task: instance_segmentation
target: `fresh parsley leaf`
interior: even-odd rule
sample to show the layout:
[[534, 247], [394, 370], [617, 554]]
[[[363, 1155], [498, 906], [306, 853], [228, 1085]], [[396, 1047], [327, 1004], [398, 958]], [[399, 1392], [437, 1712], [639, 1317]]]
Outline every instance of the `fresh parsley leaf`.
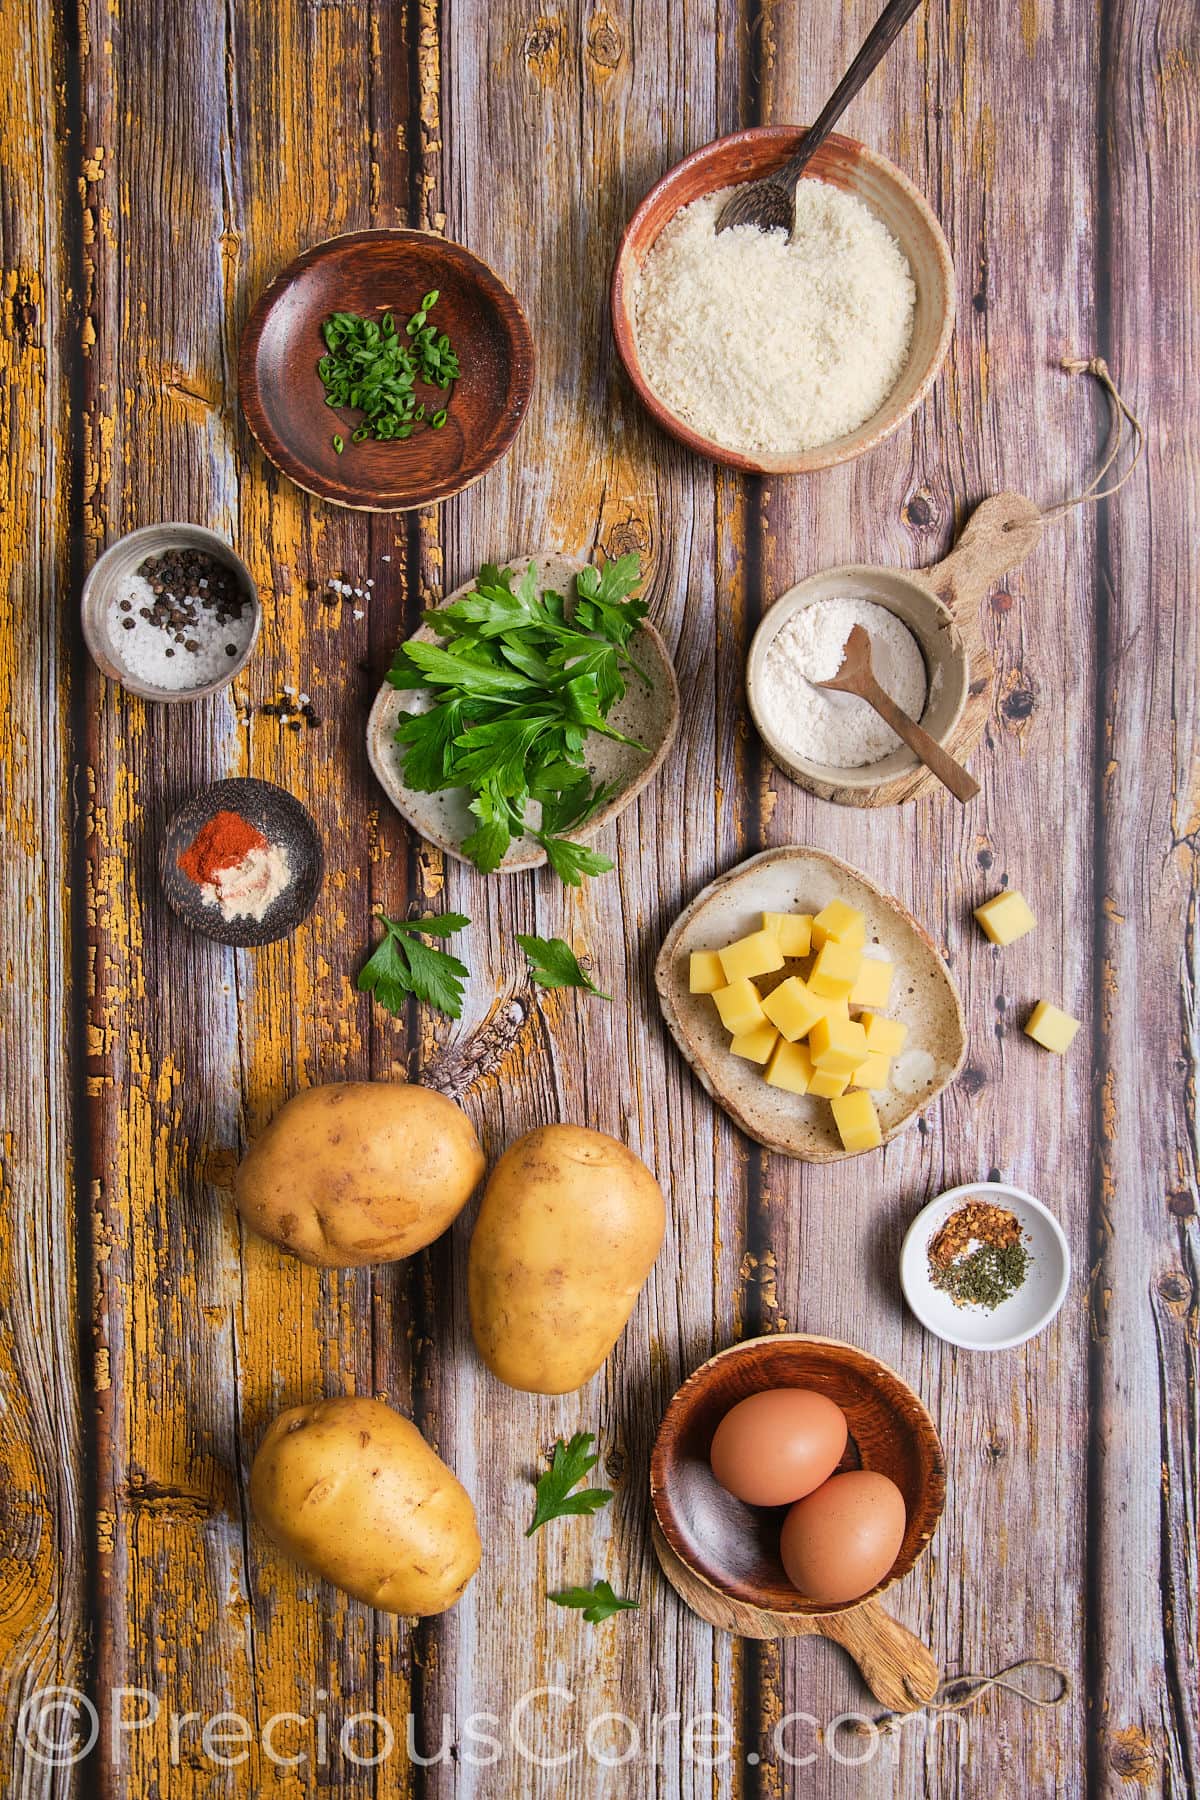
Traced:
[[584, 876], [591, 876], [606, 872], [613, 867], [612, 861], [601, 854], [565, 838], [539, 834], [538, 840], [546, 851], [551, 866], [566, 885], [581, 886]]
[[599, 1455], [590, 1453], [595, 1434], [588, 1432], [577, 1432], [566, 1445], [560, 1438], [555, 1444], [549, 1469], [537, 1479], [535, 1514], [525, 1534], [530, 1537], [543, 1525], [553, 1518], [571, 1515], [591, 1515], [611, 1500], [612, 1492], [601, 1488], [589, 1488], [577, 1493], [571, 1492], [598, 1463]]
[[512, 839], [528, 834], [544, 846], [552, 867], [569, 886], [612, 867], [610, 860], [572, 840], [570, 835], [605, 805], [615, 789], [607, 785], [593, 787], [586, 754], [589, 737], [609, 737], [645, 754], [645, 746], [619, 732], [609, 720], [630, 671], [647, 680], [626, 650], [647, 607], [631, 595], [641, 569], [632, 555], [579, 573], [573, 606], [552, 590], [539, 591], [535, 563], [519, 574], [485, 564], [473, 589], [450, 606], [424, 615], [438, 633], [439, 643], [410, 640], [400, 648], [388, 678], [395, 688], [432, 690], [426, 711], [400, 720], [395, 736], [403, 751], [405, 780], [420, 792], [464, 789], [478, 824], [463, 844], [464, 853], [485, 873], [497, 869]]
[[536, 936], [518, 934], [518, 941], [529, 962], [533, 981], [546, 988], [576, 987], [585, 989], [600, 998], [611, 1000], [612, 996], [600, 990], [581, 966], [570, 946], [561, 938], [544, 939]]
[[596, 1624], [604, 1621], [622, 1610], [638, 1609], [639, 1603], [633, 1600], [617, 1596], [609, 1583], [603, 1579], [598, 1579], [592, 1588], [574, 1587], [564, 1591], [549, 1594], [548, 1598], [556, 1605], [582, 1610], [583, 1618], [589, 1623]]
[[401, 922], [378, 915], [386, 933], [361, 970], [357, 979], [357, 990], [373, 993], [378, 1003], [394, 1015], [400, 1012], [409, 993], [454, 1019], [461, 1016], [463, 988], [470, 970], [454, 955], [421, 942], [421, 936], [445, 936], [462, 930], [471, 922], [465, 915], [450, 913]]

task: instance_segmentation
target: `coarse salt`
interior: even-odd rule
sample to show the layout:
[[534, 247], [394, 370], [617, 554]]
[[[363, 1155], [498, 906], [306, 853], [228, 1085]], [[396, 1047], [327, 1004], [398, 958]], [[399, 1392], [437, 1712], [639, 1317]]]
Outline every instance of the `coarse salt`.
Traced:
[[885, 224], [859, 198], [810, 177], [797, 185], [793, 236], [742, 225], [717, 234], [715, 221], [732, 188], [697, 199], [668, 222], [646, 258], [635, 293], [637, 351], [646, 380], [664, 404], [686, 424], [718, 446], [749, 453], [800, 453], [855, 430], [880, 409], [904, 368], [912, 335], [916, 290], [908, 260]]
[[813, 684], [836, 676], [851, 629], [861, 624], [871, 639], [872, 670], [878, 683], [911, 719], [920, 721], [928, 696], [928, 681], [922, 649], [909, 629], [888, 609], [868, 600], [836, 597], [814, 601], [796, 611], [772, 640], [764, 662], [759, 704], [767, 727], [787, 751], [804, 760], [839, 768], [855, 768], [876, 762], [900, 746], [901, 740], [866, 702], [853, 695], [818, 688]]

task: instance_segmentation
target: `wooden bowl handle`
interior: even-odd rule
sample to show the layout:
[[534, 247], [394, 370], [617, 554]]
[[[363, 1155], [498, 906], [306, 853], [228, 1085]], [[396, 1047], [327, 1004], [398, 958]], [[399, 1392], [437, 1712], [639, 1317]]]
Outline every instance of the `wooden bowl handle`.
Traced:
[[1044, 524], [1041, 510], [1025, 496], [1006, 492], [982, 501], [971, 516], [954, 548], [944, 559], [920, 574], [919, 579], [933, 590], [956, 618], [977, 605], [1001, 574], [1021, 563], [1039, 541]]
[[845, 1648], [858, 1665], [863, 1677], [876, 1699], [891, 1712], [909, 1712], [933, 1699], [940, 1681], [940, 1668], [928, 1647], [882, 1608], [876, 1600], [870, 1600], [843, 1612], [813, 1617], [811, 1621], [821, 1635]]

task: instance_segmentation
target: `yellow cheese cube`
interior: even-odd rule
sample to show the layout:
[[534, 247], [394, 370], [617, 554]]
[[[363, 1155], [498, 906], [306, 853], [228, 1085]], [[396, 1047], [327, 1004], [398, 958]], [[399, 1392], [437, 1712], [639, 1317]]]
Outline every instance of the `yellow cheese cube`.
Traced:
[[1081, 1023], [1048, 1001], [1040, 1001], [1035, 1007], [1024, 1028], [1026, 1034], [1048, 1050], [1061, 1055], [1068, 1049], [1080, 1027]]
[[874, 1102], [869, 1093], [861, 1089], [832, 1100], [831, 1105], [838, 1131], [845, 1149], [854, 1152], [877, 1148], [882, 1142], [882, 1134]]
[[863, 1026], [849, 1020], [822, 1018], [813, 1026], [809, 1036], [809, 1044], [814, 1068], [827, 1072], [851, 1074], [863, 1063], [867, 1055], [866, 1035]]
[[812, 922], [812, 945], [814, 949], [821, 949], [827, 941], [832, 941], [848, 948], [861, 948], [865, 942], [866, 928], [864, 915], [841, 900], [832, 900], [815, 915]]
[[859, 1022], [864, 1026], [868, 1050], [873, 1053], [878, 1052], [890, 1057], [897, 1055], [903, 1049], [908, 1033], [908, 1026], [901, 1021], [884, 1017], [868, 1011], [861, 1014]]
[[815, 1096], [832, 1099], [844, 1094], [850, 1079], [849, 1075], [825, 1070], [818, 1070], [814, 1068], [809, 1083], [809, 1093]]
[[821, 947], [809, 975], [809, 985], [814, 993], [831, 998], [848, 997], [859, 977], [863, 960], [861, 950], [855, 947], [846, 947], [829, 938]]
[[813, 1072], [810, 1052], [805, 1044], [791, 1043], [781, 1038], [772, 1054], [766, 1073], [766, 1081], [771, 1085], [800, 1096], [808, 1091]]
[[717, 951], [693, 951], [690, 956], [689, 975], [689, 990], [691, 994], [710, 994], [728, 983]]
[[886, 1089], [889, 1083], [891, 1058], [879, 1052], [875, 1052], [868, 1055], [864, 1062], [852, 1073], [852, 1087], [880, 1091]]
[[894, 976], [894, 964], [872, 956], [864, 956], [859, 975], [849, 995], [850, 1004], [865, 1007], [887, 1007]]
[[774, 931], [785, 958], [802, 958], [810, 953], [811, 944], [812, 918], [810, 914], [766, 913], [762, 915], [764, 929]]
[[761, 930], [736, 941], [719, 952], [727, 983], [732, 983], [742, 979], [751, 979], [783, 968], [784, 957], [774, 931]]
[[750, 979], [741, 979], [714, 991], [712, 996], [724, 1026], [734, 1036], [744, 1035], [764, 1022], [765, 1017], [759, 993]]
[[822, 1016], [823, 1008], [821, 1001], [814, 997], [800, 978], [792, 976], [778, 985], [763, 1001], [763, 1012], [789, 1042], [793, 1042], [805, 1035]]
[[747, 1032], [733, 1036], [729, 1046], [731, 1053], [760, 1065], [766, 1064], [779, 1039], [779, 1032], [767, 1020]]
[[1036, 925], [1035, 916], [1022, 894], [1013, 888], [1001, 892], [974, 910], [974, 915], [988, 938], [995, 945], [1006, 946], [1033, 930]]

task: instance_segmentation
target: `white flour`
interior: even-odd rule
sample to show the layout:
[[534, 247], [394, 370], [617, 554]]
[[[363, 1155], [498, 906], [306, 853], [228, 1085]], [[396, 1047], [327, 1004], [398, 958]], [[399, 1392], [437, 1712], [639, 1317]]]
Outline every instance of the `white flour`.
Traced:
[[900, 740], [867, 703], [854, 696], [818, 689], [812, 683], [836, 676], [851, 627], [862, 624], [871, 639], [872, 667], [876, 680], [908, 716], [919, 722], [927, 700], [927, 674], [918, 641], [894, 614], [872, 601], [837, 597], [800, 608], [775, 637], [765, 659], [760, 703], [766, 724], [786, 749], [802, 759], [841, 768], [856, 768], [878, 761], [900, 746]]

